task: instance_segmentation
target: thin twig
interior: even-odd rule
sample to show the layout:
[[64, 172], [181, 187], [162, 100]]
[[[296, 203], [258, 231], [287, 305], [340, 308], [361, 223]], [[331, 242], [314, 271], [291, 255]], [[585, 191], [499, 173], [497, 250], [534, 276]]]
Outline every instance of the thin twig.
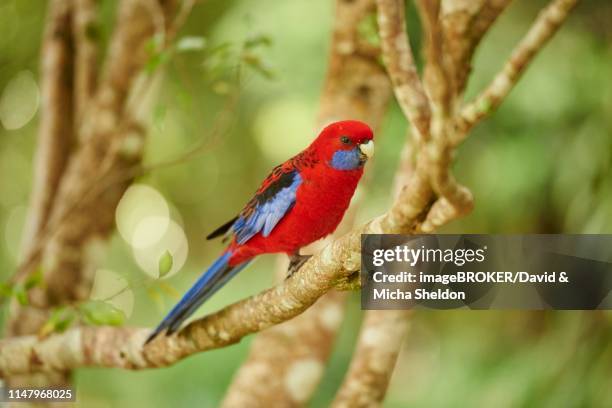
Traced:
[[485, 89], [475, 100], [464, 107], [461, 113], [461, 119], [458, 124], [459, 132], [454, 143], [457, 144], [464, 139], [471, 128], [496, 109], [510, 92], [519, 79], [521, 75], [532, 60], [556, 32], [566, 19], [578, 0], [553, 0], [546, 8], [542, 10], [526, 34], [514, 49], [511, 56], [502, 69]]

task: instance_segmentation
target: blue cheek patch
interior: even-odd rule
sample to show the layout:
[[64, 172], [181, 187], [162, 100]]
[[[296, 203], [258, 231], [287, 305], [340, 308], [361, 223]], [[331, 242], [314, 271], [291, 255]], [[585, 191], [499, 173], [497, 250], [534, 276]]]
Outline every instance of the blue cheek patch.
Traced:
[[348, 150], [339, 150], [334, 153], [332, 159], [330, 163], [333, 168], [339, 170], [353, 170], [361, 167], [359, 150], [356, 146], [354, 149]]

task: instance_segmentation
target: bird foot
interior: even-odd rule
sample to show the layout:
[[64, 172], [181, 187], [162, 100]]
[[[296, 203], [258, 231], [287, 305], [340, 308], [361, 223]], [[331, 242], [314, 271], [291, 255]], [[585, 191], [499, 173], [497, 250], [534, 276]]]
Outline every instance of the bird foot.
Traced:
[[312, 255], [302, 255], [296, 254], [290, 257], [290, 263], [288, 268], [287, 273], [286, 279], [292, 276], [295, 272], [301, 268], [306, 261], [312, 257]]

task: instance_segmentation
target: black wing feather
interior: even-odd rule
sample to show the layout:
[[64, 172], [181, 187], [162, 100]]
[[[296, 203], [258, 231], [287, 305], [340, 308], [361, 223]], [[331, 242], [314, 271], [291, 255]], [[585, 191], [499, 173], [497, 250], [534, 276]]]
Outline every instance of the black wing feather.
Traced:
[[207, 240], [211, 240], [227, 233], [232, 226], [236, 221], [238, 219], [238, 215], [232, 219], [219, 227], [212, 232], [207, 236], [206, 237]]
[[[209, 234], [205, 239], [210, 240], [221, 236], [225, 236], [224, 242], [228, 238], [227, 234], [232, 227], [236, 228], [236, 221], [243, 225], [251, 216], [258, 206], [270, 201], [282, 190], [292, 185], [299, 169], [302, 167], [311, 167], [317, 162], [306, 151], [297, 155], [287, 162], [275, 167], [265, 180], [252, 198], [238, 215]], [[290, 210], [293, 204], [286, 210]]]

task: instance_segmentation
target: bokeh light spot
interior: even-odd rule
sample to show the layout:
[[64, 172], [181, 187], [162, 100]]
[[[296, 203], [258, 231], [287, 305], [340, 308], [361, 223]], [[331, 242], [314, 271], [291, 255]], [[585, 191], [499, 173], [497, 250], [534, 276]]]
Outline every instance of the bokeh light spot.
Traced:
[[156, 190], [149, 186], [141, 184], [135, 184], [129, 188], [121, 199], [116, 211], [116, 222], [118, 231], [124, 240], [134, 247], [146, 247], [151, 245], [160, 239], [166, 231], [170, 222], [170, 212], [169, 205], [161, 194]]
[[150, 246], [159, 241], [167, 230], [170, 221], [170, 217], [153, 216], [142, 219], [135, 228], [130, 242], [132, 247], [137, 248], [145, 248]]
[[153, 278], [159, 278], [159, 258], [168, 250], [173, 258], [173, 264], [171, 270], [162, 279], [166, 279], [179, 271], [185, 263], [188, 253], [188, 242], [184, 231], [175, 221], [170, 220], [165, 232], [161, 238], [150, 245], [145, 247], [133, 247], [133, 252], [136, 262], [143, 271]]
[[33, 74], [29, 71], [22, 71], [11, 79], [4, 89], [0, 101], [0, 121], [7, 130], [16, 130], [26, 125], [36, 114], [40, 102], [39, 89]]
[[6, 246], [10, 255], [14, 260], [18, 259], [20, 250], [23, 228], [24, 228], [27, 212], [27, 206], [15, 206], [9, 213], [5, 223], [5, 235]]
[[254, 131], [258, 145], [264, 154], [272, 161], [276, 163], [285, 161], [289, 157], [293, 156], [309, 145], [316, 136], [313, 132], [314, 113], [307, 103], [297, 100], [280, 100], [264, 106], [257, 115], [254, 125]]

